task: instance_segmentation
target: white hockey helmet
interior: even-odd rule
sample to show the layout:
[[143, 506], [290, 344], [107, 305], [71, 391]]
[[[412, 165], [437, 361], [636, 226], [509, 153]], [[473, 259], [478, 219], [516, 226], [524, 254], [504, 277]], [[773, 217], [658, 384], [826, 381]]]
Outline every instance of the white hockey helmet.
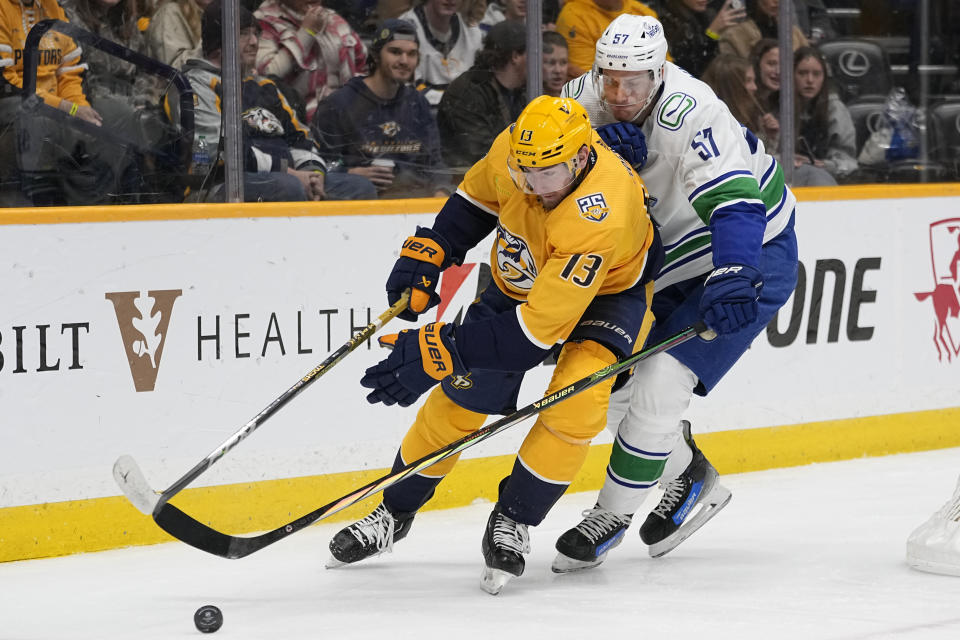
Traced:
[[[610, 23], [596, 44], [596, 52], [592, 75], [595, 91], [605, 109], [611, 106], [636, 106], [638, 115], [653, 101], [663, 82], [663, 72], [668, 49], [668, 45], [661, 23], [653, 17], [622, 14]], [[622, 79], [613, 80], [610, 75], [604, 78], [604, 70], [635, 72], [649, 71], [649, 74], [639, 74], [626, 80]]]

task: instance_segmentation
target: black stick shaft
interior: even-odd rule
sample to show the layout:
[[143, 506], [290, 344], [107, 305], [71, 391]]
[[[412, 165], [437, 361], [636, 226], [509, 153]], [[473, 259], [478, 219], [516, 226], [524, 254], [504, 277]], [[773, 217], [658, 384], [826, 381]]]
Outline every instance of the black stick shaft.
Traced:
[[391, 472], [281, 527], [253, 537], [241, 537], [224, 534], [196, 520], [173, 505], [166, 504], [154, 511], [154, 518], [158, 525], [177, 539], [206, 552], [226, 558], [242, 558], [393, 485], [418, 472], [466, 449], [528, 418], [593, 386], [606, 379], [630, 368], [640, 361], [678, 345], [696, 336], [711, 340], [717, 335], [701, 323], [681, 331], [657, 344], [616, 362], [504, 417], [471, 434], [417, 460], [396, 471]]
[[404, 293], [397, 302], [336, 350], [326, 359], [307, 373], [285, 392], [275, 399], [265, 408], [168, 488], [162, 492], [154, 509], [154, 515], [164, 508], [167, 502], [192, 482], [211, 466], [251, 434], [267, 420], [316, 380], [372, 336], [387, 322], [406, 309], [409, 299], [409, 293]]

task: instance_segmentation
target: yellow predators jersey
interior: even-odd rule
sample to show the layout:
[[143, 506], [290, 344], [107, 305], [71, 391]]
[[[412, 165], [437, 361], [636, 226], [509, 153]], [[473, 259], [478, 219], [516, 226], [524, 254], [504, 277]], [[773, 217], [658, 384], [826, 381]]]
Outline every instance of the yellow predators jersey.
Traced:
[[494, 141], [487, 155], [470, 169], [458, 189], [459, 194], [477, 206], [498, 216], [497, 234], [491, 251], [490, 262], [495, 284], [508, 296], [525, 302], [518, 308], [518, 319], [528, 339], [542, 348], [549, 348], [569, 335], [594, 297], [623, 291], [638, 283], [644, 270], [647, 252], [653, 240], [653, 227], [646, 208], [646, 192], [641, 180], [632, 169], [604, 144], [594, 131], [592, 144], [595, 162], [576, 189], [551, 210], [545, 210], [537, 196], [526, 195], [515, 187], [508, 173], [509, 130], [505, 130]]

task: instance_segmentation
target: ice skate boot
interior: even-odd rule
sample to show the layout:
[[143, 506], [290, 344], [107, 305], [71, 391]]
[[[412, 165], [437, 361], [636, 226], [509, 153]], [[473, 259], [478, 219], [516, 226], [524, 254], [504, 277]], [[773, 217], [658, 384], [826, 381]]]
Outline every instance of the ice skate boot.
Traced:
[[659, 503], [647, 517], [640, 529], [640, 537], [649, 547], [649, 556], [660, 557], [671, 551], [701, 527], [729, 503], [732, 493], [719, 483], [717, 471], [694, 443], [689, 422], [683, 420], [683, 437], [693, 453], [692, 461], [678, 477], [665, 485], [665, 492]]
[[485, 563], [481, 577], [481, 587], [490, 595], [498, 595], [504, 586], [510, 579], [522, 575], [525, 565], [523, 554], [530, 552], [529, 534], [527, 525], [515, 521], [502, 513], [498, 502], [488, 520], [482, 543], [482, 551]]
[[583, 519], [579, 524], [562, 534], [555, 544], [558, 553], [551, 567], [554, 573], [565, 573], [595, 567], [602, 563], [609, 551], [619, 545], [631, 523], [633, 516], [615, 513], [597, 506], [582, 513]]
[[404, 538], [409, 532], [415, 513], [393, 513], [382, 502], [372, 513], [339, 531], [330, 542], [329, 546], [332, 556], [327, 563], [327, 568], [335, 568], [387, 552], [391, 552], [394, 543]]
[[959, 479], [953, 497], [909, 536], [906, 547], [907, 562], [910, 567], [923, 571], [946, 575], [960, 576], [960, 481]]

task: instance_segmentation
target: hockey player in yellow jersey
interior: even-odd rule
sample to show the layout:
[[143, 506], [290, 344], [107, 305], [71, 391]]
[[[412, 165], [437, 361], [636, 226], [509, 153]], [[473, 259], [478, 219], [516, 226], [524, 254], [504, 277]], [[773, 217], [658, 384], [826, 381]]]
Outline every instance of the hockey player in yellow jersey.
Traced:
[[[403, 440], [394, 463], [395, 470], [480, 428], [488, 415], [514, 412], [522, 376], [552, 352], [560, 354], [547, 394], [641, 349], [653, 319], [648, 310], [653, 287], [652, 276], [662, 265], [662, 245], [647, 212], [647, 193], [636, 173], [598, 139], [583, 108], [573, 100], [543, 96], [532, 101], [513, 124], [496, 138], [486, 156], [474, 165], [429, 228], [421, 227], [404, 244], [386, 286], [391, 305], [409, 288], [410, 304], [401, 317], [412, 321], [439, 302], [437, 287], [443, 268], [462, 262], [467, 251], [495, 230], [490, 262], [494, 280], [469, 308], [460, 326], [437, 322], [380, 339], [394, 348], [387, 358], [367, 370], [360, 384], [371, 389], [367, 401], [408, 406], [433, 387]], [[615, 381], [611, 379], [542, 412], [522, 443], [511, 474], [500, 483], [499, 496], [481, 541], [485, 565], [480, 586], [495, 595], [511, 577], [522, 575], [529, 546], [528, 527], [539, 524], [570, 483], [584, 461], [590, 441], [604, 427], [607, 402]], [[355, 562], [389, 550], [408, 533], [416, 511], [431, 498], [437, 485], [457, 462], [455, 455], [387, 489], [376, 511], [339, 532], [330, 543], [332, 566]]]

